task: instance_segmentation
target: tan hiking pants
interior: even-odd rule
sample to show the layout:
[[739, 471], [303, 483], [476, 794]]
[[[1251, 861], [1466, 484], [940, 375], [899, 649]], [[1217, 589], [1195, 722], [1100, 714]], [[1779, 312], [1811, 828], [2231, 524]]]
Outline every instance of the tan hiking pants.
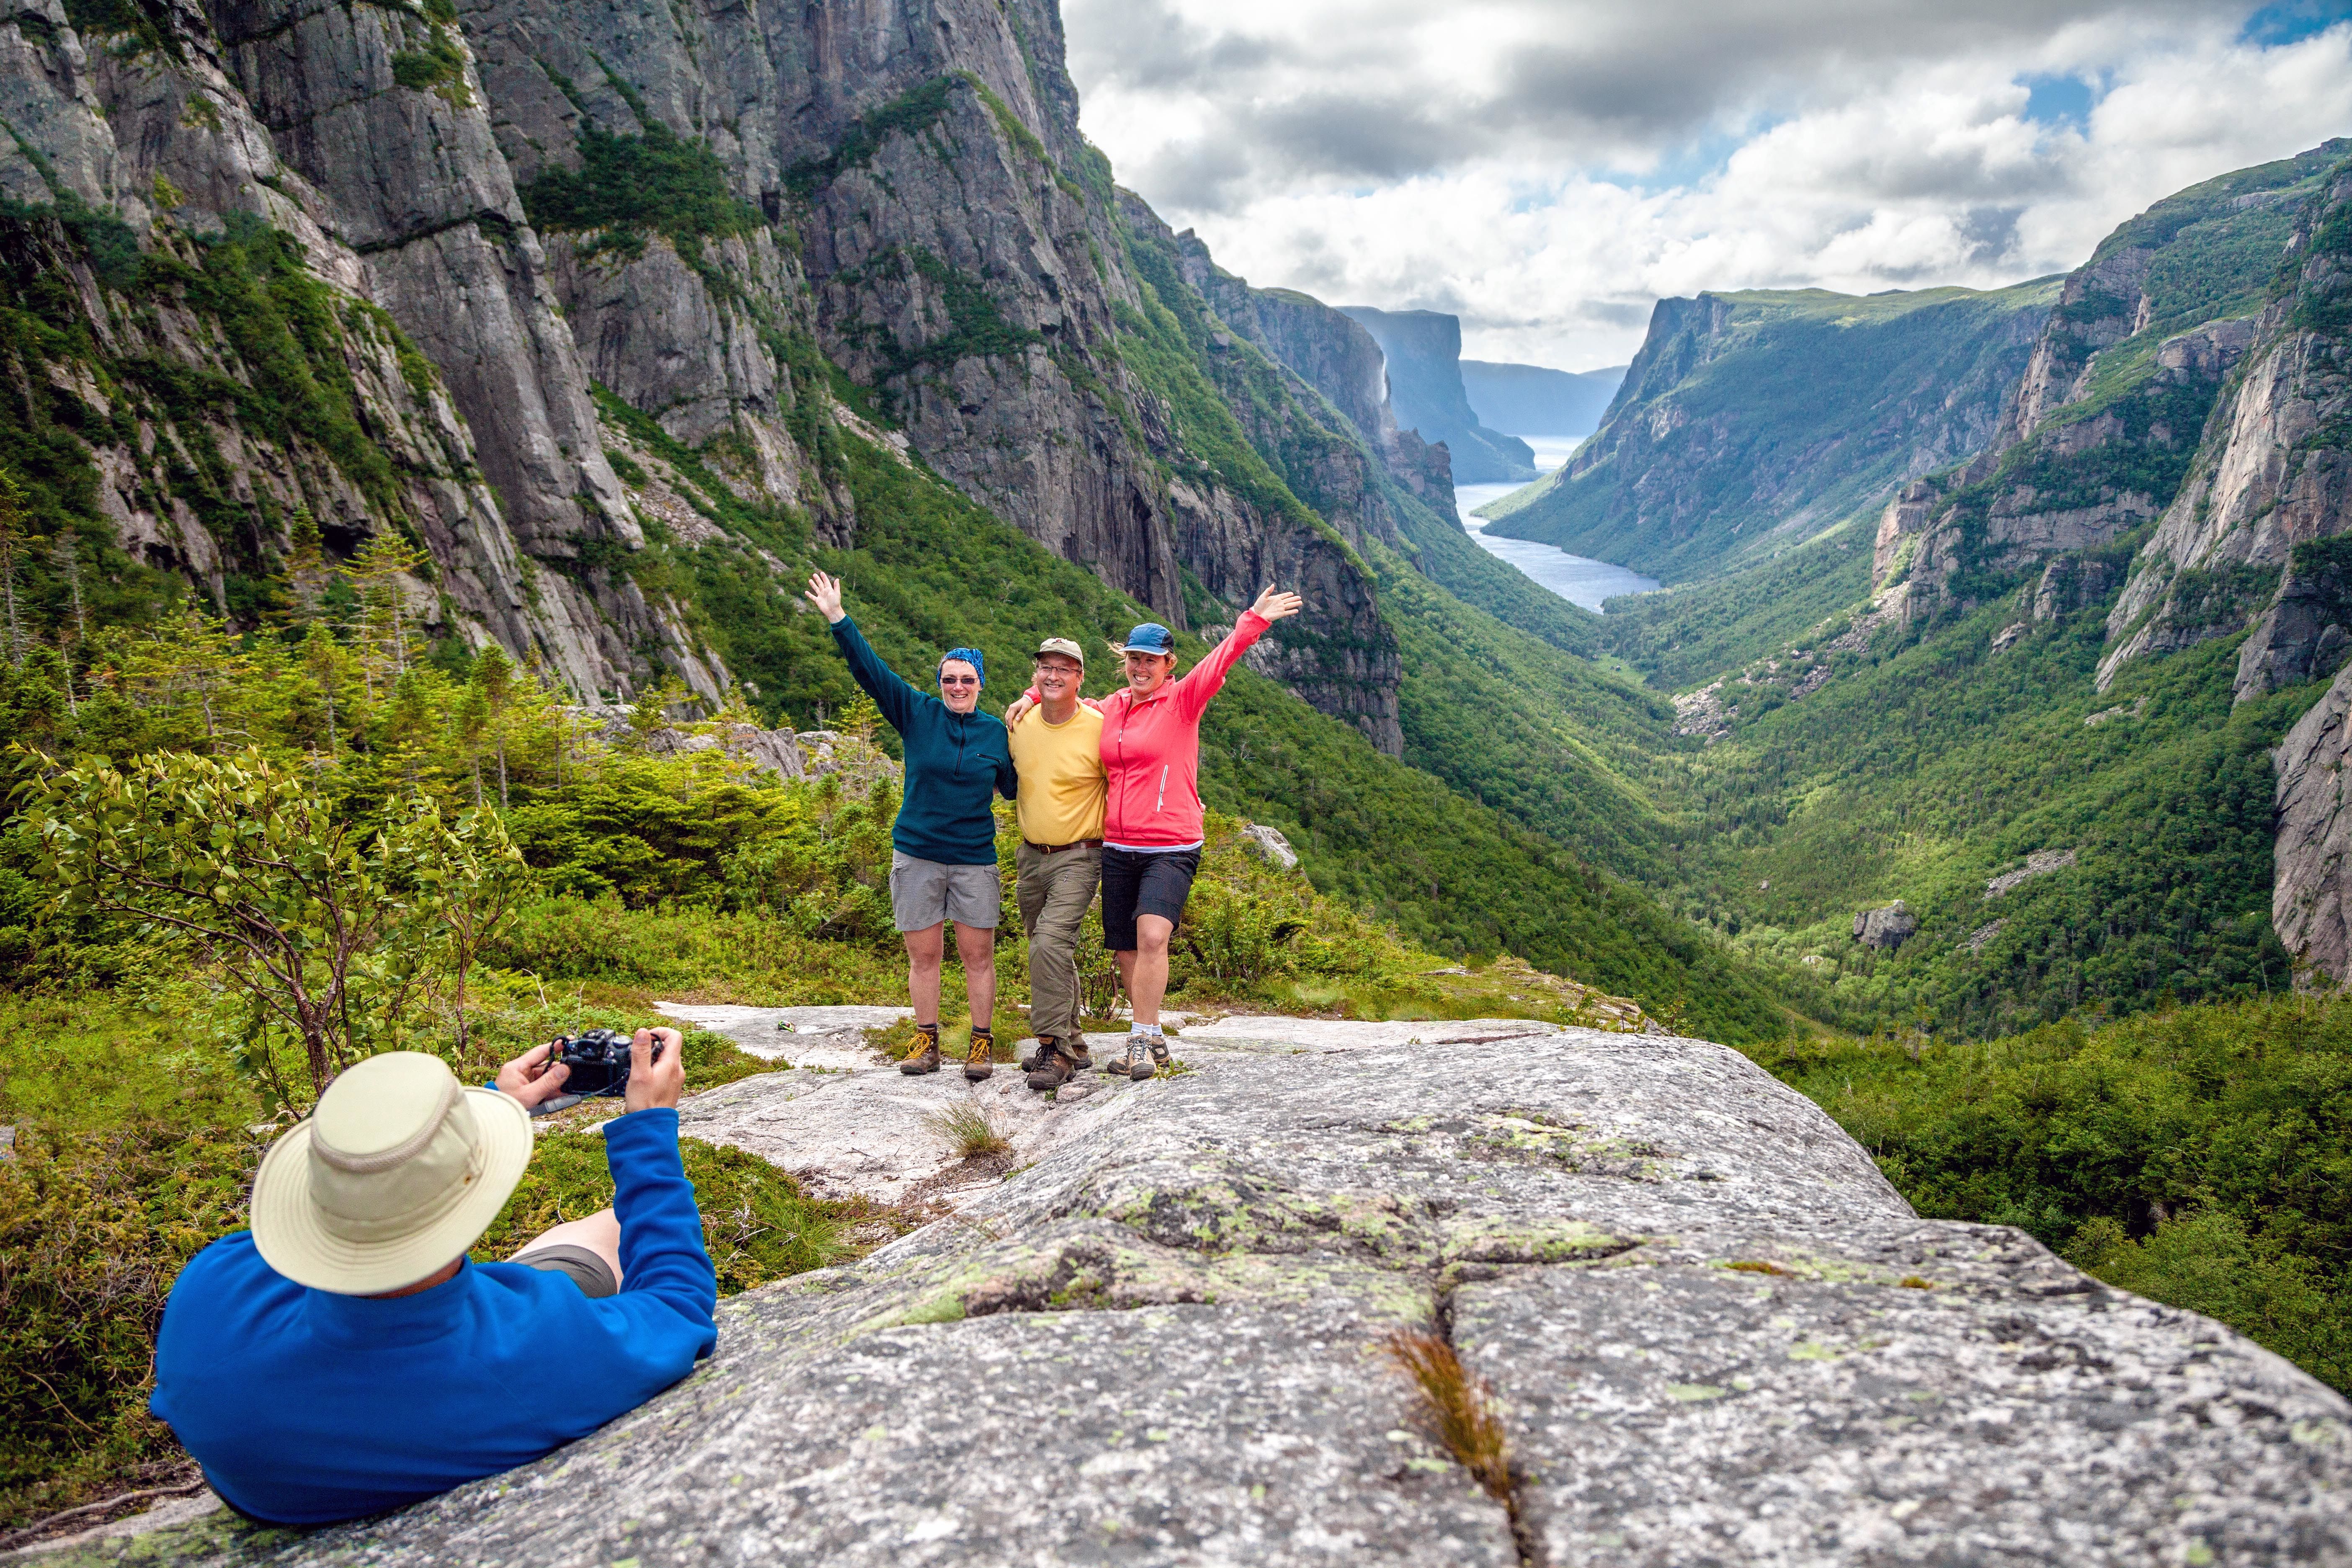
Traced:
[[1081, 1008], [1076, 953], [1081, 925], [1098, 889], [1102, 851], [1096, 847], [1073, 847], [1048, 855], [1024, 842], [1016, 850], [1016, 895], [1023, 924], [1028, 935], [1032, 1034], [1074, 1039], [1081, 1032]]

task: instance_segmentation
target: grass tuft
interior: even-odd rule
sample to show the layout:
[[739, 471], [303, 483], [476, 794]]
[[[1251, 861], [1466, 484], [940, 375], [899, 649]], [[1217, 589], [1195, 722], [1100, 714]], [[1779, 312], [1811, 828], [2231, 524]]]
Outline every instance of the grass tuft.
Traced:
[[926, 1124], [941, 1136], [961, 1158], [971, 1159], [1009, 1152], [1011, 1145], [978, 1105], [961, 1103], [927, 1114]]
[[1729, 1263], [1727, 1267], [1732, 1270], [1780, 1277], [1789, 1276], [1790, 1271], [1769, 1261], [1759, 1260], [1742, 1260]]
[[1422, 1398], [1418, 1417], [1431, 1437], [1468, 1471], [1492, 1499], [1509, 1507], [1512, 1498], [1507, 1436], [1489, 1385], [1465, 1368], [1452, 1344], [1430, 1332], [1398, 1331], [1381, 1341], [1381, 1349], [1415, 1384]]

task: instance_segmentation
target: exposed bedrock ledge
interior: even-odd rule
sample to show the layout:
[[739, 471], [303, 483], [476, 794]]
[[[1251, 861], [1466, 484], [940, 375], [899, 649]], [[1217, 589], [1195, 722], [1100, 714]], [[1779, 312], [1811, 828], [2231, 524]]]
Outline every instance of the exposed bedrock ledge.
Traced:
[[[1416, 1432], [1405, 1388], [1374, 1348], [1389, 1329], [1437, 1327], [1496, 1388], [1512, 1438], [1526, 1538], [1549, 1563], [2063, 1561], [2072, 1564], [2340, 1560], [2352, 1551], [2352, 1409], [2316, 1382], [2209, 1321], [2103, 1288], [2012, 1229], [1921, 1220], [1822, 1112], [1728, 1050], [1702, 1042], [1565, 1030], [1497, 1041], [1405, 1041], [1386, 1025], [1362, 1047], [1266, 1019], [1265, 1041], [1214, 1028], [1178, 1043], [1192, 1073], [1088, 1099], [1025, 1171], [857, 1266], [804, 1276], [723, 1304], [719, 1352], [683, 1385], [550, 1459], [391, 1516], [299, 1538], [213, 1519], [138, 1542], [152, 1557], [230, 1563], [1509, 1563], [1521, 1560], [1505, 1513]], [[850, 1097], [871, 1073], [851, 1071], [807, 1092]]]

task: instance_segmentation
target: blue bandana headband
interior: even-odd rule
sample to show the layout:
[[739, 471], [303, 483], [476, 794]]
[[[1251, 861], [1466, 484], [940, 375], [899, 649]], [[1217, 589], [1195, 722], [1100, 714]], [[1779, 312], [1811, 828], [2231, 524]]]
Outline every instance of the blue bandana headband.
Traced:
[[966, 647], [952, 648], [945, 654], [940, 661], [942, 668], [946, 662], [954, 661], [968, 662], [981, 678], [981, 685], [984, 689], [986, 682], [982, 653], [976, 648]]

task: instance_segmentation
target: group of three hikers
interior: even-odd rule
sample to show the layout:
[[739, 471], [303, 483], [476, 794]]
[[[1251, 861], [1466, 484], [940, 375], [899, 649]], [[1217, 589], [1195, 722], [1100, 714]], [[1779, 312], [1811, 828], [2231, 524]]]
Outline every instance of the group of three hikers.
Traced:
[[[170, 1426], [226, 1504], [262, 1522], [311, 1526], [394, 1508], [537, 1458], [646, 1401], [715, 1348], [716, 1277], [677, 1143], [682, 1037], [668, 1028], [635, 1033], [621, 1116], [602, 1124], [615, 1193], [612, 1208], [549, 1228], [501, 1263], [474, 1265], [466, 1254], [504, 1207], [531, 1158], [533, 1110], [562, 1093], [570, 1070], [545, 1044], [504, 1065], [488, 1088], [465, 1088], [440, 1057], [399, 1051], [365, 1058], [331, 1083], [312, 1114], [273, 1142], [254, 1181], [250, 1227], [205, 1247], [175, 1281], [158, 1336], [152, 1413]], [[944, 924], [955, 923], [973, 1023], [966, 1078], [990, 1075], [999, 894], [992, 796], [1013, 797], [1018, 809], [1017, 900], [1030, 939], [1034, 1089], [1054, 1089], [1087, 1063], [1076, 963], [1078, 930], [1100, 884], [1105, 946], [1114, 952], [1134, 1018], [1123, 1058], [1106, 1070], [1148, 1079], [1168, 1059], [1160, 1017], [1171, 934], [1181, 918], [1204, 839], [1197, 776], [1199, 721], [1234, 663], [1300, 600], [1269, 588], [1201, 665], [1179, 678], [1168, 628], [1139, 625], [1119, 646], [1126, 684], [1097, 704], [1080, 698], [1086, 658], [1076, 641], [1050, 637], [1037, 648], [1033, 684], [999, 720], [978, 710], [985, 667], [977, 648], [953, 648], [938, 665], [936, 698], [890, 672], [843, 610], [839, 582], [817, 572], [808, 585], [856, 679], [903, 739], [906, 784], [893, 832], [892, 907], [908, 954], [917, 1037], [901, 1070], [936, 1072]]]

